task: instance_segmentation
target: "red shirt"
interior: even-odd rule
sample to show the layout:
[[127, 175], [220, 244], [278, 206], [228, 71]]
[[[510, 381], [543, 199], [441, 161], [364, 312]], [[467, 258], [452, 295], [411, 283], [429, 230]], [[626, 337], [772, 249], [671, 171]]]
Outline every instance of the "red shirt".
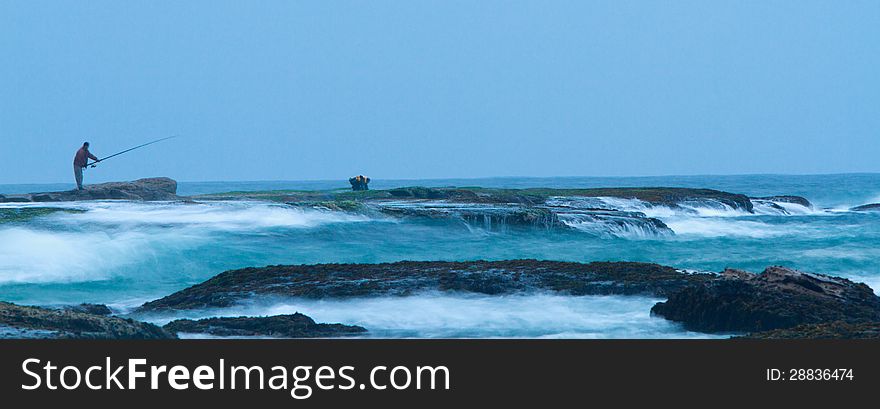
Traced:
[[75, 166], [85, 167], [89, 159], [96, 160], [97, 162], [98, 158], [90, 153], [86, 147], [82, 147], [77, 151], [73, 162]]

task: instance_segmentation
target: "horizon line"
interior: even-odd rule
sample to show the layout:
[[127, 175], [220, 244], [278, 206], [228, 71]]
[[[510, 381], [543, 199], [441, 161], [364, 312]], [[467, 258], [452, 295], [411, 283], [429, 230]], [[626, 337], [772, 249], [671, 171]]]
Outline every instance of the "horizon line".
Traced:
[[[398, 178], [380, 178], [370, 177], [374, 181], [415, 181], [448, 180], [516, 179], [581, 178], [603, 178], [614, 179], [637, 178], [663, 178], [686, 177], [726, 177], [749, 176], [835, 176], [858, 175], [880, 175], [880, 172], [841, 172], [839, 173], [745, 173], [723, 174], [676, 174], [654, 175], [631, 175], [627, 176], [621, 175], [612, 176], [604, 175], [566, 175], [544, 176], [529, 176], [519, 175], [497, 176], [455, 177]], [[157, 177], [168, 177], [180, 183], [252, 183], [295, 182], [329, 182], [344, 181], [348, 178], [336, 179], [252, 179], [230, 180], [177, 180], [168, 176], [147, 176], [139, 179]], [[7, 186], [20, 185], [48, 185], [73, 183], [66, 181], [62, 182], [33, 182], [11, 183], [0, 183]]]

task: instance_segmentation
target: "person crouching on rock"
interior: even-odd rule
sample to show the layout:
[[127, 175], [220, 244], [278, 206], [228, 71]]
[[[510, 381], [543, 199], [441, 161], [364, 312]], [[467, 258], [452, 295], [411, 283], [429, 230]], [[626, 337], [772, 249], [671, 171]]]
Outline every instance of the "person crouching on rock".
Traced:
[[370, 178], [366, 177], [362, 175], [358, 175], [358, 176], [350, 178], [349, 181], [352, 186], [352, 190], [356, 191], [360, 191], [369, 190], [368, 183], [370, 182]]
[[83, 146], [76, 152], [73, 164], [74, 166], [74, 173], [78, 191], [79, 190], [83, 190], [83, 169], [88, 165], [88, 158], [98, 162], [97, 157], [89, 152], [89, 142], [84, 142]]

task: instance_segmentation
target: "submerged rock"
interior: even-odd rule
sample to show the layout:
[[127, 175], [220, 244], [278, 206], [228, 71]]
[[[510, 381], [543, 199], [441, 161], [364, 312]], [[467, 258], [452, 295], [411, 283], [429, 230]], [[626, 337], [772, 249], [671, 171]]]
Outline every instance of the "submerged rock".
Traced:
[[99, 200], [124, 200], [147, 201], [180, 200], [176, 194], [177, 188], [177, 182], [172, 179], [163, 177], [142, 179], [130, 182], [115, 182], [91, 185], [87, 185], [84, 190], [74, 190], [58, 192], [34, 193], [19, 195], [12, 195], [0, 196], [0, 202], [51, 202]]
[[155, 325], [134, 320], [67, 310], [57, 310], [27, 306], [21, 306], [0, 301], [0, 325], [3, 329], [0, 333], [0, 337], [15, 338], [21, 337], [54, 338], [118, 339], [159, 339], [176, 338], [174, 335]]
[[495, 295], [534, 291], [549, 291], [575, 295], [642, 295], [664, 297], [691, 284], [713, 279], [714, 274], [691, 274], [656, 264], [628, 262], [603, 262], [585, 263], [526, 260], [504, 261], [432, 262], [405, 262], [373, 264], [352, 264], [282, 265], [227, 271], [199, 284], [143, 305], [138, 311], [173, 310], [230, 306], [247, 299], [260, 297], [342, 298], [380, 296], [405, 296], [427, 291], [469, 292]]
[[867, 285], [850, 281], [842, 278], [802, 272], [782, 267], [769, 267], [760, 275], [737, 270], [726, 270], [719, 278], [692, 285], [670, 295], [667, 301], [656, 304], [652, 309], [652, 313], [670, 320], [681, 322], [687, 329], [701, 332], [750, 331], [763, 331], [800, 325], [838, 321], [853, 322], [880, 321], [880, 300]]
[[751, 333], [738, 338], [761, 339], [880, 339], [880, 322], [868, 322], [852, 323], [841, 321], [829, 322], [831, 323], [809, 324], [801, 325], [790, 328]]
[[880, 203], [874, 203], [870, 204], [867, 204], [851, 208], [850, 210], [853, 211], [875, 211], [880, 212]]
[[196, 320], [183, 319], [172, 321], [163, 327], [171, 333], [200, 333], [228, 337], [260, 336], [284, 338], [316, 338], [335, 337], [359, 335], [367, 331], [364, 327], [339, 324], [317, 324], [312, 318], [300, 313], [262, 317], [231, 317], [211, 318]]

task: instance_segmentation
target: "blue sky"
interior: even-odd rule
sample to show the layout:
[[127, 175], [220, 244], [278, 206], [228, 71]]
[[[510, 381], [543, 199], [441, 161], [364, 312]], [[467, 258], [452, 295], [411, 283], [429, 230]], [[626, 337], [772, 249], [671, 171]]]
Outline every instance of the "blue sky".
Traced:
[[0, 136], [5, 150], [0, 168], [0, 183], [68, 182], [74, 150], [86, 139], [100, 157], [149, 140], [177, 133], [181, 138], [131, 153], [89, 173], [90, 181], [119, 180], [162, 175], [186, 181], [339, 179], [361, 173], [377, 178], [425, 178], [438, 177], [880, 172], [880, 2], [874, 1], [699, 1], [359, 1], [355, 2], [229, 1], [0, 1]]

